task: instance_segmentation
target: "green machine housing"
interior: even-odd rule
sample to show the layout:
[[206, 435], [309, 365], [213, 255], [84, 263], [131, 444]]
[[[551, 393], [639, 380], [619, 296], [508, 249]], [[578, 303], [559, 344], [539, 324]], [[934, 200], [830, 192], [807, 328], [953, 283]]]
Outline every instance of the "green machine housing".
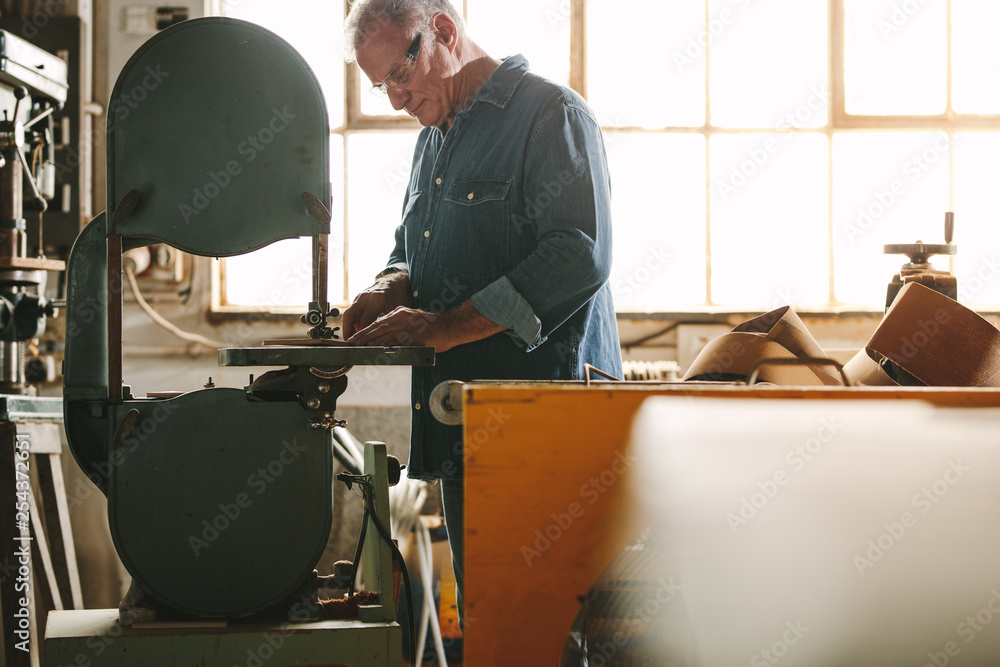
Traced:
[[[200, 617], [241, 617], [282, 603], [306, 586], [325, 547], [332, 522], [332, 461], [330, 429], [336, 398], [346, 387], [344, 347], [310, 348], [304, 367], [272, 355], [262, 363], [290, 366], [276, 374], [289, 390], [254, 393], [254, 388], [213, 387], [152, 397], [134, 397], [122, 377], [122, 253], [158, 242], [201, 256], [227, 257], [252, 251], [281, 239], [312, 236], [314, 247], [314, 300], [311, 313], [323, 326], [327, 314], [325, 250], [330, 218], [329, 123], [323, 94], [310, 68], [286, 42], [263, 28], [234, 19], [206, 18], [183, 22], [156, 35], [132, 56], [117, 80], [107, 113], [108, 203], [115, 208], [88, 224], [72, 249], [68, 270], [64, 413], [68, 441], [78, 464], [107, 496], [110, 528], [117, 551], [138, 588], [162, 606]], [[318, 370], [334, 386], [321, 406], [303, 399], [290, 380]], [[420, 349], [410, 355], [375, 354], [351, 363], [433, 363], [433, 349]], [[258, 363], [241, 357], [231, 365]]]

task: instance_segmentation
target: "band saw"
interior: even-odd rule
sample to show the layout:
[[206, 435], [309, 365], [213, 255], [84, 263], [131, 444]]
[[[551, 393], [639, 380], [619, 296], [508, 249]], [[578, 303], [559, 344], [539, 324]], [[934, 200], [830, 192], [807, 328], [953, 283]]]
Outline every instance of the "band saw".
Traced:
[[[293, 621], [320, 621], [317, 588], [346, 577], [319, 577], [314, 569], [326, 545], [332, 522], [333, 458], [336, 402], [347, 386], [347, 373], [353, 365], [433, 365], [433, 347], [350, 347], [339, 341], [327, 292], [327, 238], [330, 223], [329, 124], [323, 93], [308, 65], [285, 41], [259, 26], [233, 19], [207, 18], [183, 22], [154, 36], [131, 57], [114, 86], [107, 117], [108, 210], [86, 225], [69, 258], [64, 399], [67, 437], [75, 459], [108, 498], [108, 519], [115, 547], [134, 582], [118, 613], [121, 626], [165, 619], [237, 619], [276, 610]], [[201, 257], [232, 257], [296, 236], [313, 238], [313, 299], [303, 319], [309, 339], [292, 344], [218, 350], [220, 366], [272, 367], [243, 388], [208, 386], [194, 390], [135, 396], [122, 377], [123, 253], [158, 242]], [[390, 543], [381, 526], [389, 526], [387, 487], [399, 474], [399, 464], [380, 445], [367, 444], [364, 471], [347, 479], [366, 488], [366, 508], [372, 515], [365, 537], [365, 587], [377, 595], [358, 606], [359, 622], [329, 632], [352, 643], [368, 622], [395, 626], [390, 644], [398, 648]], [[249, 160], [239, 147], [254, 137], [266, 145]], [[337, 664], [361, 664], [335, 651], [328, 655]]]

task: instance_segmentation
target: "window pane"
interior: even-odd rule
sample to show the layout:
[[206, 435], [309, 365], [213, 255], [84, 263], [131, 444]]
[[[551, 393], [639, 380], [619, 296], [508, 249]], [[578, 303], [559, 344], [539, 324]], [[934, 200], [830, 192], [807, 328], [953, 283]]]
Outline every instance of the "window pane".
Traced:
[[[772, 0], [762, 3], [749, 0], [710, 0], [711, 68], [711, 120], [714, 125], [726, 127], [822, 127], [827, 121], [827, 0]], [[793, 117], [804, 104], [806, 109], [801, 120], [788, 121], [789, 113]], [[810, 99], [814, 108], [809, 108]]]
[[226, 305], [242, 305], [260, 307], [304, 306], [311, 300], [312, 292], [311, 243], [309, 239], [300, 238], [277, 242], [253, 253], [224, 259]]
[[[343, 124], [344, 71], [341, 27], [344, 19], [343, 3], [311, 0], [288, 0], [282, 4], [279, 12], [272, 0], [227, 0], [223, 5], [227, 16], [253, 22], [274, 32], [290, 43], [308, 63], [319, 81], [326, 98], [331, 127], [336, 128]], [[302, 16], [308, 16], [309, 20], [303, 21]]]
[[996, 38], [996, 26], [1000, 24], [1000, 4], [992, 0], [952, 0], [953, 107], [958, 113], [991, 114], [1000, 113], [1000, 88], [996, 84], [996, 75], [1000, 68], [1000, 42]]
[[[371, 92], [371, 83], [365, 74], [358, 67], [359, 81], [359, 88], [358, 92], [362, 114], [370, 116], [387, 116], [404, 117], [408, 115], [404, 110], [394, 110], [388, 97]], [[357, 68], [356, 64], [352, 66]]]
[[941, 114], [946, 110], [947, 46], [947, 0], [845, 0], [845, 75], [846, 111], [851, 114], [874, 115], [902, 114], [913, 115]]
[[[503, 3], [486, 0], [469, 0], [467, 21], [471, 38], [495, 59], [521, 53], [528, 59], [531, 71], [564, 84], [569, 82], [570, 24], [570, 0], [509, 0]], [[366, 76], [360, 73], [361, 110], [364, 115], [405, 116], [406, 112], [393, 110], [388, 100], [366, 92], [371, 85]], [[462, 3], [453, 0], [454, 6], [461, 8]]]
[[678, 309], [699, 306], [705, 302], [705, 142], [702, 135], [644, 135], [606, 133], [613, 192], [614, 262], [610, 283], [617, 309]]
[[329, 270], [328, 293], [331, 304], [348, 303], [347, 298], [345, 268], [346, 257], [345, 246], [345, 219], [344, 136], [334, 134], [331, 138], [331, 175], [332, 197], [330, 233], [328, 240], [328, 262]]
[[[836, 135], [834, 142], [834, 215], [835, 289], [837, 301], [884, 307], [886, 284], [907, 260], [903, 255], [883, 255], [883, 245], [913, 243], [919, 240], [929, 243], [943, 243], [943, 216], [949, 204], [948, 187], [949, 144], [947, 135], [939, 133], [853, 133]], [[947, 267], [947, 260], [932, 259], [933, 264]]]
[[956, 272], [959, 288], [959, 301], [975, 306], [989, 305], [995, 308], [1000, 304], [1000, 252], [996, 251], [1000, 243], [1000, 201], [997, 196], [997, 184], [1000, 180], [1000, 165], [996, 158], [1000, 151], [1000, 135], [993, 133], [961, 133], [956, 135], [955, 182], [955, 242], [960, 250], [956, 260]]
[[348, 216], [347, 246], [349, 282], [348, 286], [349, 300], [373, 282], [376, 274], [385, 267], [394, 244], [394, 232], [400, 223], [406, 188], [408, 184], [416, 133], [391, 133], [357, 134], [349, 136], [347, 144], [349, 170], [347, 178]]
[[717, 135], [711, 138], [711, 203], [712, 293], [715, 304], [744, 308], [771, 309], [780, 305], [824, 305], [828, 299], [828, 139], [820, 134], [755, 134]]
[[531, 71], [560, 83], [569, 84], [570, 44], [570, 0], [507, 0], [500, 2], [493, 0], [467, 0], [468, 24], [471, 37], [491, 56], [501, 58], [520, 53], [528, 59]]
[[[657, 128], [669, 126], [702, 126], [705, 121], [705, 56], [704, 6], [702, 2], [644, 3], [642, 7], [642, 21], [636, 21], [634, 11], [622, 11], [621, 3], [615, 0], [588, 0], [587, 89], [589, 101], [603, 125]], [[628, 35], [628, 65], [624, 67], [622, 43], [613, 35]]]
[[[226, 290], [223, 301], [227, 305], [242, 305], [260, 307], [305, 307], [312, 299], [312, 239], [299, 238], [280, 241], [254, 252], [224, 259], [225, 284]], [[343, 140], [338, 134], [331, 138], [332, 219], [328, 253], [328, 293], [332, 304], [342, 303], [344, 298], [343, 205]]]

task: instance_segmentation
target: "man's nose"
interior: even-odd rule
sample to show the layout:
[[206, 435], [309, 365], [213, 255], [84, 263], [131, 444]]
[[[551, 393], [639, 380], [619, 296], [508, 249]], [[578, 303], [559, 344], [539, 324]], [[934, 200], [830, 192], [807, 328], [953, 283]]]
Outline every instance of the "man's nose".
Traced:
[[410, 98], [410, 94], [405, 89], [399, 88], [388, 88], [388, 94], [389, 100], [393, 108], [398, 111], [403, 109]]

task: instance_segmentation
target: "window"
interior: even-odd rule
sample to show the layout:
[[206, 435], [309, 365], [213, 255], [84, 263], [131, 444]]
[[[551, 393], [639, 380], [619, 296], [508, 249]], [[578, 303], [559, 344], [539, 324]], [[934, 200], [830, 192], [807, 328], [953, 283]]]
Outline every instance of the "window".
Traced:
[[[957, 272], [961, 301], [980, 308], [1000, 305], [1000, 266], [994, 254], [1000, 205], [993, 191], [1000, 174], [1000, 89], [993, 85], [1000, 52], [989, 31], [1000, 19], [1000, 5], [989, 0], [692, 0], [682, 2], [589, 0], [466, 0], [462, 4], [472, 36], [494, 56], [524, 53], [537, 73], [571, 85], [586, 96], [603, 125], [612, 174], [616, 258], [611, 284], [619, 311], [691, 311], [709, 309], [766, 309], [789, 302], [804, 309], [881, 308], [887, 281], [906, 259], [882, 254], [884, 243], [944, 242], [944, 212], [955, 210], [958, 258], [936, 257], [934, 264]], [[255, 21], [286, 36], [312, 63], [330, 100], [335, 203], [331, 237], [331, 298], [348, 302], [384, 266], [399, 218], [417, 124], [367, 92], [356, 66], [343, 67], [340, 41], [344, 7], [322, 0], [285, 4], [279, 16], [265, 0], [230, 0], [230, 15]], [[267, 265], [283, 267], [282, 286], [259, 282], [259, 254], [225, 261], [224, 306], [301, 307], [309, 298], [309, 252], [305, 242], [290, 241], [265, 249]]]

